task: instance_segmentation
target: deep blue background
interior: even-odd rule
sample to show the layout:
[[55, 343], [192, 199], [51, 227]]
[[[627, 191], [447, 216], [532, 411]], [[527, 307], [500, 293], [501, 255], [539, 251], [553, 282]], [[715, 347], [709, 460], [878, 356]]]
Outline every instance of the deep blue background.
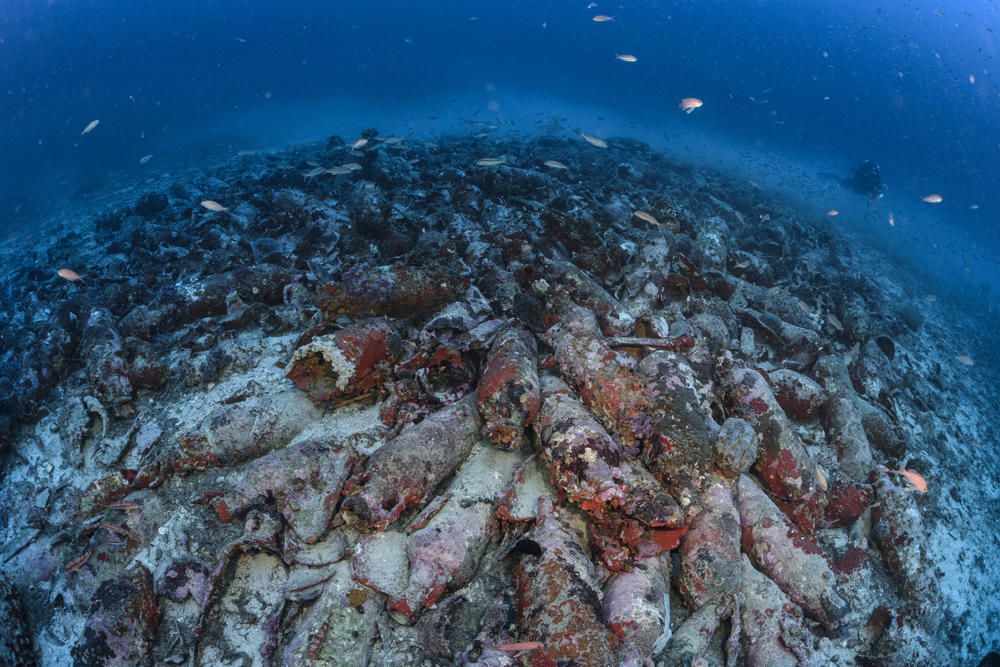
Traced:
[[[678, 98], [690, 94], [710, 101], [700, 122], [726, 136], [772, 148], [825, 153], [848, 164], [870, 157], [881, 162], [892, 187], [945, 193], [951, 224], [971, 230], [982, 242], [996, 243], [995, 215], [1000, 208], [1000, 87], [993, 71], [1000, 17], [997, 2], [960, 0], [943, 3], [855, 0], [792, 0], [605, 2], [588, 11], [586, 1], [422, 2], [65, 0], [0, 4], [0, 227], [23, 225], [89, 190], [113, 188], [108, 176], [135, 167], [140, 155], [167, 153], [203, 130], [206, 144], [254, 138], [246, 125], [220, 126], [218, 122], [264, 106], [273, 109], [345, 95], [402, 111], [421, 100], [482, 88], [489, 81], [509, 91], [543, 92], [577, 105], [601, 105], [648, 122], [675, 111]], [[624, 67], [611, 57], [614, 52], [638, 54], [638, 64]], [[616, 17], [612, 23], [594, 24], [589, 18], [597, 12]], [[95, 117], [102, 126], [83, 138], [79, 131]]]

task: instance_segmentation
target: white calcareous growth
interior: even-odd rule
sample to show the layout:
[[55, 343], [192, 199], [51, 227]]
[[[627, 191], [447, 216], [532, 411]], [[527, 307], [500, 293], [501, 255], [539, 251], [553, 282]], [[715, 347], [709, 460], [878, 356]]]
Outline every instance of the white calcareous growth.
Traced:
[[297, 349], [293, 355], [291, 361], [292, 366], [301, 359], [307, 358], [315, 354], [319, 354], [329, 366], [335, 378], [336, 390], [341, 391], [346, 389], [350, 381], [354, 377], [356, 370], [355, 364], [348, 360], [336, 345], [336, 338], [332, 335], [318, 336], [307, 344]]

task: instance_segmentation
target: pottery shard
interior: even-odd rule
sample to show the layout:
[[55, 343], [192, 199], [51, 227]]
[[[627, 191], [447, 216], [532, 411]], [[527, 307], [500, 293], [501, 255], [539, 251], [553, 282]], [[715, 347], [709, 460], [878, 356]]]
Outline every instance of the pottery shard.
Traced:
[[817, 416], [826, 399], [825, 391], [817, 382], [805, 375], [789, 369], [777, 369], [768, 375], [776, 399], [787, 415], [799, 419], [811, 419]]
[[724, 270], [726, 265], [728, 246], [729, 227], [719, 216], [713, 216], [704, 220], [698, 227], [698, 232], [694, 242], [693, 258], [704, 271], [711, 269]]
[[223, 522], [229, 522], [232, 516], [241, 514], [256, 502], [268, 498], [273, 499], [276, 506], [298, 538], [308, 544], [315, 543], [324, 535], [339, 504], [342, 487], [357, 459], [351, 447], [315, 440], [310, 440], [292, 445], [259, 458], [249, 465], [232, 491], [214, 499], [212, 505]]
[[757, 434], [749, 423], [742, 419], [729, 417], [722, 425], [717, 435], [713, 455], [713, 459], [719, 470], [730, 476], [746, 473], [757, 459], [759, 444]]
[[643, 460], [653, 473], [665, 483], [672, 492], [679, 494], [683, 491], [694, 492], [700, 478], [711, 468], [713, 421], [699, 394], [693, 370], [680, 354], [661, 349], [648, 355], [638, 365], [637, 374], [646, 381], [645, 393], [652, 404], [654, 419], [653, 432], [643, 452]]
[[732, 367], [721, 372], [720, 383], [732, 412], [752, 424], [759, 434], [761, 445], [757, 462], [762, 480], [768, 489], [783, 497], [797, 499], [803, 497], [811, 487], [814, 467], [809, 455], [790, 421], [781, 408], [761, 373], [749, 368]]
[[782, 620], [788, 617], [787, 609], [791, 606], [788, 598], [777, 585], [753, 566], [747, 557], [743, 555], [742, 562], [740, 597], [741, 642], [748, 667], [798, 667], [799, 663], [794, 654], [786, 647], [781, 638]]
[[520, 641], [535, 641], [544, 645], [537, 658], [552, 661], [546, 664], [570, 663], [581, 667], [605, 667], [614, 663], [609, 634], [603, 622], [601, 607], [601, 592], [595, 570], [577, 535], [554, 514], [549, 499], [539, 499], [539, 519], [527, 537], [538, 545], [542, 555], [523, 554], [520, 558], [514, 573], [516, 617]]
[[215, 409], [205, 417], [197, 427], [178, 436], [178, 442], [186, 458], [176, 464], [180, 470], [236, 465], [268, 453], [285, 445], [319, 414], [307, 399], [297, 392], [291, 390], [268, 395], [252, 397], [234, 405], [224, 405]]
[[541, 456], [548, 469], [551, 483], [570, 502], [577, 505], [594, 520], [595, 533], [602, 535], [607, 547], [603, 557], [606, 567], [617, 569], [628, 565], [631, 558], [641, 552], [652, 555], [666, 549], [656, 547], [658, 529], [675, 530], [683, 526], [683, 514], [674, 500], [641, 464], [629, 461], [622, 448], [574, 396], [568, 386], [556, 377], [547, 376], [542, 379], [542, 405], [536, 425], [542, 445]]
[[477, 502], [468, 505], [451, 498], [425, 525], [410, 535], [407, 550], [409, 565], [409, 576], [407, 586], [399, 595], [391, 597], [387, 604], [389, 615], [398, 622], [404, 624], [412, 623], [423, 610], [436, 604], [445, 593], [465, 585], [475, 573], [483, 553], [499, 532], [491, 503]]
[[387, 381], [391, 364], [400, 356], [402, 340], [386, 319], [373, 319], [352, 324], [334, 333], [316, 336], [298, 348], [294, 353], [286, 376], [300, 389], [306, 392], [311, 400], [319, 404], [340, 405], [371, 396]]
[[826, 355], [819, 359], [816, 365], [816, 372], [823, 383], [828, 394], [829, 398], [823, 410], [823, 422], [828, 441], [836, 448], [841, 471], [857, 482], [865, 482], [874, 465], [871, 447], [864, 426], [862, 412], [859, 408], [860, 400], [851, 385], [845, 358], [839, 355]]
[[160, 618], [160, 612], [155, 599], [151, 574], [143, 566], [137, 566], [133, 571], [123, 576], [103, 582], [97, 590], [90, 604], [90, 615], [84, 626], [83, 635], [72, 650], [75, 665], [81, 666], [88, 665], [121, 666], [143, 664], [147, 662]]
[[397, 520], [404, 511], [421, 505], [438, 484], [454, 471], [467, 456], [479, 438], [479, 417], [474, 395], [470, 393], [464, 398], [430, 415], [418, 424], [408, 426], [395, 438], [376, 451], [369, 460], [366, 472], [358, 479], [350, 483], [349, 494], [343, 502], [343, 516], [348, 523], [364, 528], [380, 530]]
[[911, 613], [919, 617], [925, 617], [939, 607], [941, 594], [935, 578], [928, 575], [934, 568], [926, 547], [929, 538], [913, 493], [909, 492], [895, 474], [882, 472], [874, 485], [878, 503], [873, 512], [872, 536], [884, 555], [889, 568], [897, 577], [902, 595], [910, 604]]
[[645, 379], [636, 375], [633, 370], [622, 362], [608, 345], [601, 334], [593, 314], [588, 310], [577, 305], [564, 296], [551, 300], [558, 321], [545, 332], [543, 338], [553, 349], [556, 362], [562, 375], [577, 391], [580, 398], [608, 430], [616, 433], [626, 447], [636, 447], [651, 435], [654, 418], [653, 407], [645, 391]]
[[291, 637], [281, 654], [280, 664], [284, 667], [321, 667], [329, 665], [368, 665], [380, 622], [385, 622], [381, 595], [353, 581], [348, 563], [340, 562], [333, 566], [335, 574], [325, 585], [319, 599], [309, 608], [292, 632]]
[[775, 582], [788, 597], [798, 604], [811, 616], [828, 626], [833, 626], [850, 611], [848, 603], [838, 590], [836, 576], [816, 543], [797, 529], [754, 481], [745, 475], [740, 478], [738, 489], [743, 548], [757, 566]]
[[669, 638], [669, 583], [660, 560], [669, 567], [669, 556], [642, 559], [632, 570], [613, 574], [605, 586], [602, 604], [606, 626], [619, 641], [616, 647], [619, 665], [642, 665], [662, 649]]
[[458, 277], [454, 272], [442, 267], [412, 267], [402, 263], [396, 263], [386, 266], [370, 267], [362, 265], [346, 271], [341, 281], [328, 283], [319, 293], [316, 300], [323, 313], [324, 321], [332, 322], [341, 316], [355, 317], [364, 316], [384, 316], [396, 319], [421, 319], [460, 296], [467, 285], [467, 280]]
[[635, 325], [635, 318], [620, 301], [611, 295], [598, 283], [585, 272], [571, 262], [559, 260], [546, 262], [546, 267], [553, 278], [563, 286], [576, 302], [590, 309], [596, 316], [604, 333], [611, 336], [623, 336], [631, 333]]
[[496, 337], [489, 352], [477, 390], [477, 405], [484, 422], [483, 434], [496, 446], [505, 449], [518, 449], [526, 444], [525, 428], [533, 422], [540, 406], [540, 392], [537, 368], [537, 346], [534, 336], [528, 331], [519, 327], [511, 327], [503, 330]]
[[83, 352], [83, 360], [86, 370], [86, 375], [96, 395], [115, 411], [124, 404], [132, 400], [134, 390], [129, 379], [129, 367], [122, 337], [117, 330], [110, 312], [105, 309], [94, 309], [90, 314], [83, 329], [80, 348]]
[[679, 584], [681, 593], [693, 608], [698, 608], [712, 600], [733, 591], [738, 587], [741, 561], [740, 541], [741, 537], [740, 518], [733, 500], [730, 482], [716, 476], [703, 494], [701, 505], [704, 509], [693, 521], [679, 548], [681, 566]]

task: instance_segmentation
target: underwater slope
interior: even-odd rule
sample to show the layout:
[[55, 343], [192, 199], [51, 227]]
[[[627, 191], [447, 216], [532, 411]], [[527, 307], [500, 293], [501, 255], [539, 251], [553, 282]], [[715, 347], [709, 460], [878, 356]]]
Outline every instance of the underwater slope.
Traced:
[[995, 390], [966, 325], [946, 301], [914, 292], [913, 277], [813, 217], [708, 171], [677, 165], [632, 139], [448, 137], [426, 143], [370, 132], [354, 137], [236, 158], [201, 172], [161, 176], [142, 195], [21, 245], [4, 284], [3, 428], [6, 463], [0, 485], [5, 604], [20, 604], [28, 613], [0, 615], [5, 637], [34, 638], [3, 649], [50, 664], [158, 661], [203, 664], [503, 664], [572, 659], [581, 664], [686, 664], [694, 654], [738, 663], [971, 664], [997, 643], [999, 562], [990, 526], [997, 525]]

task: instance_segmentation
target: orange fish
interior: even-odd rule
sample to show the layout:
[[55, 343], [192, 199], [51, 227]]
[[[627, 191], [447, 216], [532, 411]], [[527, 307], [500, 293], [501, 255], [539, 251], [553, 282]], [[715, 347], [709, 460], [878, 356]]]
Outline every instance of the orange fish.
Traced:
[[616, 54], [615, 56], [617, 60], [629, 63], [633, 63], [637, 62], [637, 57], [633, 55], [629, 54]]
[[684, 98], [680, 101], [679, 108], [689, 114], [693, 112], [694, 110], [703, 106], [703, 101], [697, 98]]
[[939, 194], [933, 193], [935, 194], [929, 194], [923, 197], [921, 201], [932, 204], [937, 204], [943, 202], [943, 197]]
[[823, 492], [828, 491], [829, 486], [826, 477], [823, 472], [819, 465], [815, 465], [815, 470], [817, 485]]
[[601, 23], [606, 22], [613, 21], [613, 17], [604, 15], [596, 15], [591, 19], [595, 22]]
[[911, 490], [916, 491], [922, 494], [927, 493], [928, 487], [926, 480], [919, 473], [901, 468], [902, 469], [891, 471], [902, 476], [909, 485]]
[[62, 268], [57, 271], [57, 273], [59, 276], [71, 282], [76, 282], [84, 280], [78, 273], [68, 268]]
[[352, 145], [352, 149], [357, 150], [363, 147], [369, 143], [367, 138], [362, 138], [355, 141]]
[[838, 215], [839, 215], [839, 211], [835, 209], [832, 209], [825, 214], [829, 217], [834, 217]]
[[531, 651], [543, 648], [543, 644], [540, 642], [518, 642], [516, 643], [508, 643], [497, 646], [495, 650], [510, 652]]

